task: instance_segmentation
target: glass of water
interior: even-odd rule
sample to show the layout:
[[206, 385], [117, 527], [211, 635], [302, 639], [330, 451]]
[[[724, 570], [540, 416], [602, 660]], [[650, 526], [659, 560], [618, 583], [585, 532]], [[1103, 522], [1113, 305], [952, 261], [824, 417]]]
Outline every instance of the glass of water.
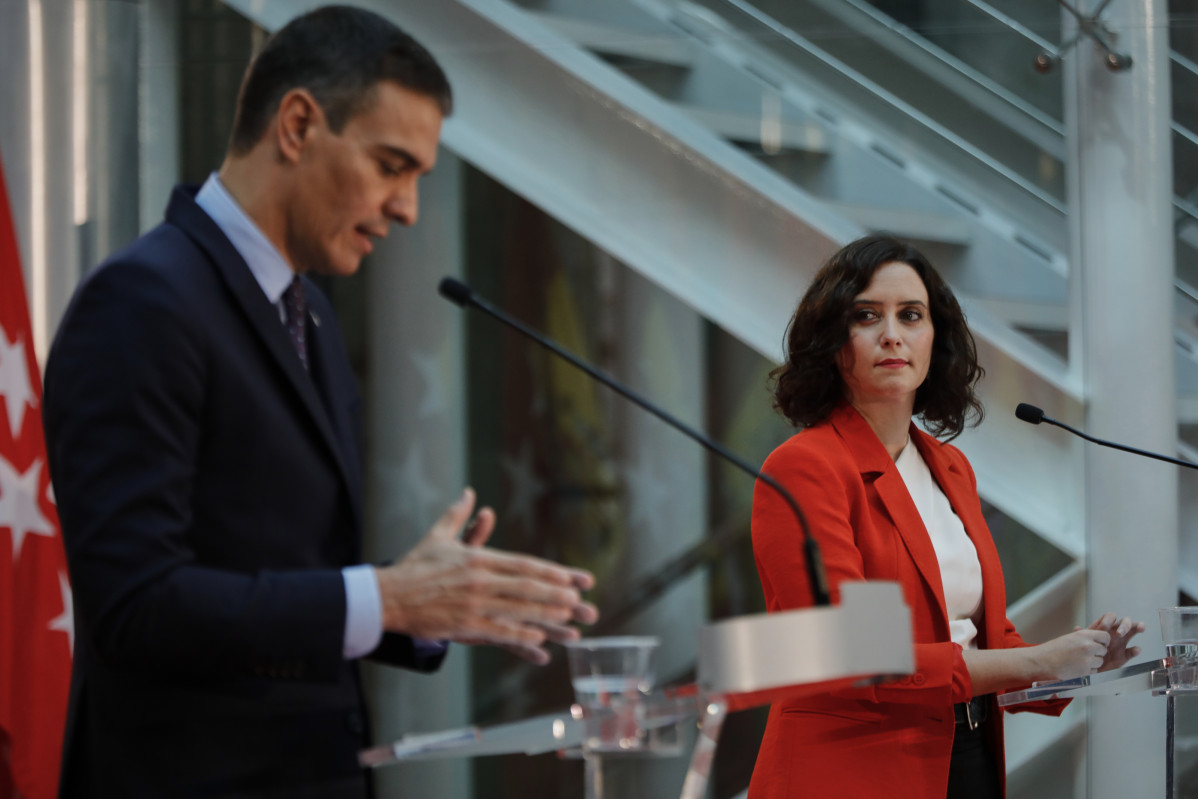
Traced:
[[654, 689], [654, 655], [660, 640], [650, 636], [614, 636], [582, 639], [566, 643], [571, 678], [577, 702], [596, 722], [587, 742], [589, 749], [600, 751], [627, 751], [641, 748], [645, 738], [638, 722], [643, 713], [642, 698]]
[[1169, 690], [1173, 692], [1184, 691], [1192, 691], [1198, 688], [1198, 607], [1188, 606], [1182, 607], [1162, 608], [1158, 610], [1167, 658], [1172, 658], [1172, 665], [1168, 673]]
[[1168, 656], [1190, 661], [1198, 660], [1198, 606], [1162, 608], [1158, 611], [1161, 623], [1162, 637]]

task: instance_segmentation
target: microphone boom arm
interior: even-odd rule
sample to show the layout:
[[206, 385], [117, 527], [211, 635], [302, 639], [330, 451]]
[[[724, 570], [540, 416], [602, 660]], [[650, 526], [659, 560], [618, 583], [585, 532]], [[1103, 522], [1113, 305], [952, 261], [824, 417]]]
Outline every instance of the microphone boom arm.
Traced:
[[592, 377], [747, 473], [768, 485], [784, 499], [799, 523], [804, 539], [804, 555], [815, 606], [826, 606], [831, 603], [821, 554], [817, 543], [811, 533], [807, 519], [792, 495], [772, 476], [760, 471], [716, 442], [650, 402], [605, 373], [583, 361], [554, 341], [534, 330], [491, 304], [462, 283], [451, 278], [443, 278], [439, 290], [444, 297], [459, 305], [471, 305], [515, 329]]
[[1020, 403], [1017, 407], [1015, 413], [1017, 418], [1030, 424], [1037, 425], [1043, 422], [1063, 429], [1085, 440], [1099, 445], [1193, 469], [1198, 469], [1198, 464], [1188, 461], [1097, 438], [1050, 417], [1044, 414], [1043, 410], [1035, 406], [1025, 403]]
[[1198, 469], [1198, 464], [1188, 461], [1105, 440], [1094, 437], [1045, 415], [1043, 421], [1071, 432], [1087, 441], [1103, 446], [1193, 469]]

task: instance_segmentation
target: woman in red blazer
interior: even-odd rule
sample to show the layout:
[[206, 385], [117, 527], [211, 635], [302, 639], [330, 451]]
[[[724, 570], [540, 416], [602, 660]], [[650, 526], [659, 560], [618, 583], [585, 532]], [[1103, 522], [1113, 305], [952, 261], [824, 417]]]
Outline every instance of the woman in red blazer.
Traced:
[[[1140, 650], [1127, 644], [1145, 625], [1108, 614], [1091, 625], [1035, 647], [1024, 643], [1008, 619], [1001, 563], [982, 514], [973, 471], [961, 451], [918, 429], [911, 420], [920, 415], [927, 429], [950, 440], [983, 414], [973, 389], [982, 374], [962, 311], [947, 285], [919, 251], [892, 238], [874, 236], [850, 243], [825, 264], [799, 305], [788, 331], [788, 361], [775, 371], [777, 408], [803, 430], [773, 452], [763, 467], [799, 499], [822, 550], [834, 603], [842, 581], [874, 579], [900, 582], [912, 616], [916, 672], [895, 682], [774, 704], [749, 790], [749, 799], [898, 797], [1001, 798], [1006, 790], [1001, 719], [993, 694], [1040, 680], [1061, 679], [1123, 665]], [[789, 509], [776, 492], [759, 484], [754, 501], [752, 529], [755, 558], [770, 612], [810, 605], [799, 530]], [[1056, 715], [1066, 703], [1046, 702], [1026, 709]]]

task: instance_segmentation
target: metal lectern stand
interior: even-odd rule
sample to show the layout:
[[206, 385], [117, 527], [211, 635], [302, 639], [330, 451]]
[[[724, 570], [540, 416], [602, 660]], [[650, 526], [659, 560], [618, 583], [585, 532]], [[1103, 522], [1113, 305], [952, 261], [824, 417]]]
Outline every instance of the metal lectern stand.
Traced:
[[431, 734], [409, 735], [393, 743], [360, 752], [363, 767], [377, 767], [408, 760], [521, 753], [529, 755], [569, 750], [578, 751], [586, 762], [587, 799], [602, 799], [602, 758], [607, 754], [590, 743], [600, 738], [605, 723], [635, 724], [637, 742], [620, 755], [662, 756], [681, 752], [662, 732], [697, 717], [700, 730], [679, 799], [701, 799], [705, 791], [724, 719], [729, 713], [787, 698], [877, 682], [914, 671], [910, 615], [897, 582], [860, 582], [841, 585], [841, 605], [735, 618], [705, 626], [698, 637], [698, 683], [675, 688], [658, 689], [641, 697], [630, 717], [626, 707], [618, 719], [613, 711], [592, 712], [575, 703], [568, 711], [485, 728], [471, 727]]
[[1182, 795], [1175, 779], [1175, 754], [1176, 702], [1178, 697], [1187, 694], [1198, 696], [1198, 659], [1191, 657], [1167, 657], [1162, 659], [1133, 664], [1120, 669], [1062, 681], [1034, 684], [1031, 688], [998, 696], [998, 706], [1003, 707], [1054, 698], [1075, 698], [1104, 695], [1109, 696], [1146, 691], [1166, 698], [1166, 799], [1191, 799]]

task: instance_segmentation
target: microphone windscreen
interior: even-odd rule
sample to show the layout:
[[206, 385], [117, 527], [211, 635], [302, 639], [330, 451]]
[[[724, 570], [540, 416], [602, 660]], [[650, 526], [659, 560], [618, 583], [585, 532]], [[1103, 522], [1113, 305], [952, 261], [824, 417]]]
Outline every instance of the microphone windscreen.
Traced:
[[474, 302], [474, 295], [472, 289], [462, 282], [450, 277], [446, 277], [441, 280], [438, 290], [442, 296], [460, 306], [465, 306]]
[[1039, 424], [1043, 421], [1045, 414], [1043, 410], [1035, 406], [1025, 403], [1020, 403], [1016, 409], [1015, 414], [1018, 419], [1031, 424]]

